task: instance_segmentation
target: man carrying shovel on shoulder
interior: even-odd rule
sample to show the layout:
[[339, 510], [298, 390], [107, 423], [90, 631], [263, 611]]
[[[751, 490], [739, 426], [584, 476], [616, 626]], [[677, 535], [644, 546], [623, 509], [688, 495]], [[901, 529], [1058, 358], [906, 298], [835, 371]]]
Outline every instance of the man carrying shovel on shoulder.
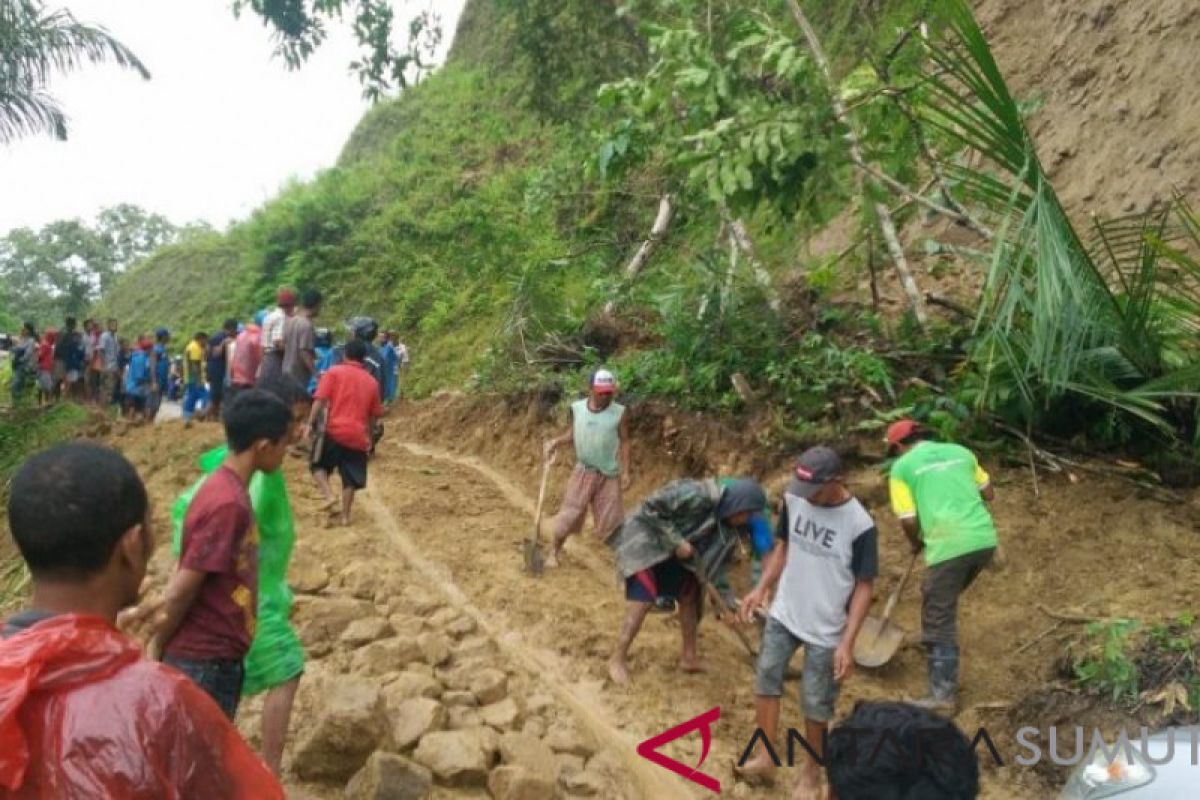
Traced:
[[890, 453], [899, 456], [891, 468], [889, 486], [892, 507], [916, 553], [924, 550], [927, 569], [923, 590], [922, 617], [922, 642], [928, 649], [929, 695], [914, 703], [927, 708], [952, 712], [956, 708], [959, 668], [956, 622], [959, 597], [992, 560], [997, 546], [997, 533], [987, 503], [995, 498], [989, 477], [972, 452], [960, 445], [932, 441], [928, 432], [910, 418], [893, 422], [886, 433]]
[[612, 372], [601, 368], [591, 376], [589, 396], [572, 404], [572, 427], [561, 436], [545, 443], [544, 456], [548, 460], [560, 446], [574, 442], [577, 462], [568, 482], [559, 514], [555, 518], [553, 547], [546, 565], [552, 567], [559, 567], [561, 551], [568, 537], [581, 531], [590, 505], [595, 535], [602, 540], [623, 521], [624, 510], [622, 493], [631, 483], [630, 466], [629, 415], [625, 406], [614, 401], [618, 383]]
[[[747, 623], [764, 608], [772, 587], [779, 584], [764, 628], [755, 677], [756, 725], [768, 737], [776, 756], [779, 752], [778, 727], [785, 672], [793, 655], [803, 645], [805, 657], [800, 701], [805, 722], [805, 739], [820, 756], [841, 683], [852, 673], [855, 641], [871, 603], [872, 589], [878, 566], [877, 529], [872, 518], [843, 481], [841, 458], [829, 447], [813, 447], [800, 456], [784, 496], [776, 531], [777, 542], [767, 559], [760, 583], [741, 601], [741, 619]], [[737, 767], [738, 775], [750, 781], [770, 782], [779, 763], [761, 743], [752, 758]], [[804, 761], [794, 800], [816, 800], [822, 796], [820, 767], [811, 757]]]

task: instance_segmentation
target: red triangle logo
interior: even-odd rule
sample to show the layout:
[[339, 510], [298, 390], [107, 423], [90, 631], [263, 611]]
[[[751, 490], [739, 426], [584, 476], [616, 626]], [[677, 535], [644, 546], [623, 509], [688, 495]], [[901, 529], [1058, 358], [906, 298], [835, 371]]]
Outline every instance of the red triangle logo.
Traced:
[[[720, 794], [720, 781], [698, 770], [709, 754], [712, 740], [711, 726], [719, 720], [721, 708], [715, 707], [694, 718], [669, 729], [639, 744], [636, 752], [642, 757], [673, 772], [678, 775], [711, 791]], [[703, 749], [698, 763], [694, 769], [659, 752], [659, 748], [668, 743], [684, 736], [697, 729], [701, 732]]]

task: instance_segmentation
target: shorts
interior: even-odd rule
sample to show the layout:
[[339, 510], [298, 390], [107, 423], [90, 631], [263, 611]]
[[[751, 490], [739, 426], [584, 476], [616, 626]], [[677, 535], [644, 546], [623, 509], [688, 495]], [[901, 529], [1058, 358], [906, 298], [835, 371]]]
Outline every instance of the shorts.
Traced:
[[53, 372], [45, 370], [40, 370], [37, 375], [37, 385], [40, 391], [48, 394], [53, 390], [54, 384]]
[[221, 403], [225, 394], [224, 373], [214, 375], [210, 372], [209, 377], [209, 394], [211, 402], [216, 403]]
[[143, 392], [126, 392], [125, 396], [130, 407], [134, 410], [140, 412], [145, 411], [149, 403], [149, 397]]
[[626, 578], [625, 583], [626, 599], [631, 602], [654, 603], [658, 598], [677, 599], [696, 590], [698, 585], [694, 576], [676, 558], [671, 558]]
[[324, 436], [319, 456], [312, 461], [311, 467], [313, 471], [322, 471], [330, 473], [336, 470], [342, 482], [343, 487], [357, 490], [365, 488], [367, 484], [368, 453], [342, 446], [327, 436]]
[[800, 691], [801, 709], [806, 719], [818, 722], [829, 722], [833, 717], [839, 688], [834, 678], [834, 649], [809, 644], [794, 636], [785, 625], [772, 617], [767, 620], [762, 636], [760, 653], [756, 663], [754, 691], [757, 696], [780, 697], [783, 693], [786, 670], [792, 657], [802, 645], [805, 650], [805, 659]]
[[939, 645], [955, 646], [957, 642], [957, 608], [959, 596], [969, 587], [982, 571], [993, 559], [995, 548], [987, 548], [959, 556], [930, 566], [927, 570], [923, 587], [922, 616], [922, 641], [926, 646]]
[[235, 718], [237, 709], [240, 702], [244, 680], [244, 668], [242, 660], [204, 659], [189, 659], [166, 656], [162, 662], [175, 668], [190, 678], [212, 698], [231, 721]]
[[611, 477], [578, 464], [570, 475], [560, 510], [554, 522], [554, 534], [556, 539], [561, 540], [582, 530], [590, 506], [592, 513], [593, 527], [597, 538], [604, 539], [623, 521], [624, 509], [619, 477]]

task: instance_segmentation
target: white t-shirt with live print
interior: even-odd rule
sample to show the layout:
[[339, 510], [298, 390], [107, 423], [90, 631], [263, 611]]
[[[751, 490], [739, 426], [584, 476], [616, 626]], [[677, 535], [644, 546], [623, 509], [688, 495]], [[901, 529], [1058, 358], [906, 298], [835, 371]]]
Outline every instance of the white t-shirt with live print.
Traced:
[[849, 602], [857, 579], [874, 579], [878, 570], [877, 531], [872, 517], [855, 497], [835, 507], [817, 506], [798, 496], [788, 493], [781, 511], [775, 535], [788, 544], [787, 559], [770, 612], [771, 616], [785, 626], [793, 635], [807, 643], [826, 648], [837, 648], [847, 624]]

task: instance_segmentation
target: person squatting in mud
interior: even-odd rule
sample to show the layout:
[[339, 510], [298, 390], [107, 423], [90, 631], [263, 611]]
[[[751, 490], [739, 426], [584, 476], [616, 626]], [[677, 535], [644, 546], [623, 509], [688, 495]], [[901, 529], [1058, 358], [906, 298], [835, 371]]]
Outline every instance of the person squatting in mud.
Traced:
[[664, 600], [677, 601], [682, 637], [682, 652], [679, 665], [686, 673], [704, 670], [697, 652], [697, 629], [702, 610], [705, 591], [717, 592], [711, 583], [733, 553], [739, 533], [747, 535], [751, 519], [763, 509], [767, 498], [761, 486], [752, 479], [737, 479], [723, 486], [716, 479], [673, 481], [652, 494], [610, 534], [606, 542], [614, 552], [618, 574], [624, 581], [627, 609], [609, 665], [610, 678], [619, 685], [629, 682], [628, 652], [649, 611]]
[[[805, 648], [805, 658], [801, 689], [801, 706], [805, 721], [805, 738], [819, 755], [833, 715], [840, 684], [853, 672], [855, 640], [870, 607], [873, 583], [878, 571], [878, 533], [873, 519], [845, 484], [841, 458], [829, 447], [814, 447], [804, 452], [797, 461], [781, 505], [776, 532], [777, 543], [768, 558], [758, 585], [742, 599], [740, 617], [747, 623], [766, 608], [771, 591], [779, 586], [768, 612], [755, 674], [756, 725], [772, 742], [776, 742], [786, 668], [799, 647]], [[776, 765], [766, 746], [760, 744], [753, 758], [737, 769], [740, 776], [751, 782], [772, 782]], [[803, 762], [794, 800], [816, 800], [822, 796], [821, 769], [810, 757]]]
[[9, 528], [33, 579], [29, 607], [5, 622], [0, 646], [0, 797], [84, 800], [100, 797], [163, 797], [280, 800], [285, 796], [276, 778], [254, 754], [213, 699], [184, 674], [144, 657], [140, 645], [115, 627], [119, 613], [136, 603], [153, 547], [147, 491], [133, 466], [116, 451], [89, 444], [72, 443], [52, 448], [28, 459], [14, 477], [8, 502]]
[[614, 400], [618, 382], [611, 371], [600, 369], [591, 376], [588, 397], [571, 403], [572, 426], [561, 436], [546, 442], [543, 455], [549, 460], [560, 446], [573, 442], [577, 462], [569, 479], [560, 510], [555, 519], [553, 545], [546, 566], [558, 567], [564, 544], [570, 536], [581, 532], [590, 506], [595, 535], [602, 540], [621, 523], [624, 513], [623, 492], [631, 486], [629, 420], [630, 416], [626, 406]]

